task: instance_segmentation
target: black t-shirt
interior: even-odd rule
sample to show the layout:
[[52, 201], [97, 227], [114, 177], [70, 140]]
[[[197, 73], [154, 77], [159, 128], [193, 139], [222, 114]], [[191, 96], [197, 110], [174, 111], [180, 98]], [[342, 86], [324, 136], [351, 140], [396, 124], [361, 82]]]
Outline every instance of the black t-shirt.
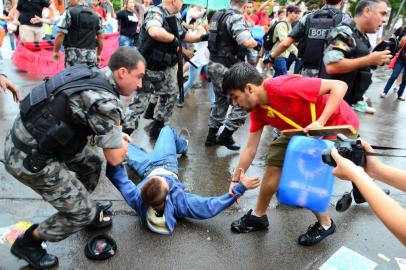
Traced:
[[135, 13], [131, 12], [127, 10], [121, 10], [123, 11], [119, 11], [116, 15], [116, 18], [118, 21], [120, 29], [120, 35], [123, 35], [131, 38], [135, 36], [137, 32], [138, 19]]
[[30, 23], [30, 19], [35, 17], [35, 15], [42, 18], [42, 11], [44, 7], [48, 7], [51, 5], [50, 4], [49, 0], [19, 0], [17, 6], [17, 10], [20, 12], [19, 21], [22, 25], [29, 25], [38, 27], [42, 27], [42, 23], [34, 24]]

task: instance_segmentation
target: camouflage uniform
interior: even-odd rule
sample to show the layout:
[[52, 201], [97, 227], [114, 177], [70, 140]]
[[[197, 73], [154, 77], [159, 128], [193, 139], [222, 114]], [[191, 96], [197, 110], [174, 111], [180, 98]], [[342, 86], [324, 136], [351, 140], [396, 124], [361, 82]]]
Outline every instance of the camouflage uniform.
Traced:
[[172, 114], [178, 93], [177, 74], [177, 66], [167, 68], [163, 71], [158, 71], [146, 70], [146, 74], [143, 79], [143, 87], [135, 93], [133, 101], [128, 107], [125, 114], [124, 127], [122, 128], [137, 129], [140, 116], [145, 110], [149, 103], [157, 104], [154, 114], [154, 119], [163, 122], [167, 122]]
[[[92, 222], [96, 213], [96, 208], [89, 195], [97, 186], [103, 161], [94, 147], [87, 145], [83, 151], [70, 160], [63, 162], [55, 158], [48, 159], [46, 166], [37, 173], [33, 173], [23, 167], [23, 161], [28, 155], [14, 145], [11, 133], [14, 133], [18, 140], [30, 148], [35, 149], [36, 141], [25, 128], [19, 115], [15, 121], [13, 127], [8, 133], [6, 139], [4, 157], [7, 171], [22, 183], [30, 187], [55, 208], [58, 212], [40, 223], [38, 227], [40, 236], [47, 241], [60, 241]], [[122, 144], [122, 127], [116, 123], [121, 119], [122, 111], [119, 99], [112, 94], [104, 91], [97, 91], [89, 90], [72, 95], [69, 101], [69, 107], [72, 113], [72, 121], [91, 127], [96, 135], [91, 140], [93, 144], [103, 148], [120, 148]], [[110, 69], [104, 72], [113, 86], [114, 82]]]
[[[77, 48], [73, 47], [65, 47], [65, 67], [73, 66], [73, 65], [81, 63], [86, 64], [90, 66], [97, 66], [97, 54], [96, 49]], [[58, 31], [66, 35], [68, 34], [71, 23], [71, 16], [68, 8], [62, 15], [57, 25]], [[99, 21], [99, 25], [97, 33], [103, 33], [102, 19], [100, 17]], [[84, 4], [77, 4], [80, 5], [86, 5]]]
[[[227, 68], [222, 64], [210, 60], [208, 66], [208, 76], [212, 83], [213, 83], [215, 96], [215, 105], [210, 114], [208, 127], [218, 129], [224, 124], [227, 129], [231, 131], [234, 131], [244, 124], [245, 120], [247, 117], [248, 113], [241, 109], [233, 106], [226, 119], [227, 112], [230, 105], [231, 105], [229, 97], [222, 92], [222, 81]], [[239, 45], [253, 37], [250, 32], [249, 27], [240, 11], [227, 17], [226, 23], [229, 32]]]
[[[177, 65], [165, 68], [164, 70], [154, 71], [147, 68], [145, 77], [143, 79], [143, 87], [135, 94], [134, 99], [127, 109], [124, 124], [124, 129], [136, 129], [138, 125], [138, 121], [140, 116], [145, 110], [148, 105], [148, 103], [157, 104], [153, 118], [157, 121], [164, 122], [168, 121], [172, 115], [174, 106], [176, 102], [176, 98], [179, 90], [177, 82]], [[153, 6], [148, 11], [145, 16], [142, 27], [145, 32], [151, 27], [163, 27], [164, 18], [171, 15], [166, 10], [162, 11], [159, 7]], [[179, 36], [183, 37], [186, 33], [186, 29], [178, 23]]]

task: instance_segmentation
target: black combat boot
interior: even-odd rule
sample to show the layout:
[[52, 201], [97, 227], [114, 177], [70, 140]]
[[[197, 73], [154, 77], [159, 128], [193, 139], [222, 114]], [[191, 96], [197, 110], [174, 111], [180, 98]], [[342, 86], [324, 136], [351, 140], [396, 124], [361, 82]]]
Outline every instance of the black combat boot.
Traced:
[[151, 103], [150, 102], [144, 114], [143, 118], [146, 119], [153, 120], [154, 112], [156, 105], [157, 104]]
[[233, 131], [228, 130], [230, 129], [225, 128], [224, 129], [217, 139], [217, 144], [222, 145], [226, 147], [231, 150], [239, 150], [240, 148], [241, 147], [237, 144], [235, 142], [232, 137], [232, 134], [235, 132]]
[[29, 263], [29, 265], [36, 269], [47, 269], [56, 266], [58, 263], [58, 258], [55, 256], [47, 253], [46, 249], [42, 247], [42, 240], [38, 240], [33, 236], [33, 232], [38, 226], [38, 224], [34, 224], [25, 232], [23, 236], [18, 237], [11, 247], [11, 253], [19, 258], [23, 259]]
[[209, 132], [207, 137], [206, 139], [205, 146], [212, 146], [217, 144], [217, 138], [218, 128], [209, 128]]
[[162, 128], [164, 127], [164, 122], [156, 120], [154, 120], [152, 124], [151, 128], [149, 132], [149, 135], [151, 139], [155, 139], [155, 141], [158, 137]]

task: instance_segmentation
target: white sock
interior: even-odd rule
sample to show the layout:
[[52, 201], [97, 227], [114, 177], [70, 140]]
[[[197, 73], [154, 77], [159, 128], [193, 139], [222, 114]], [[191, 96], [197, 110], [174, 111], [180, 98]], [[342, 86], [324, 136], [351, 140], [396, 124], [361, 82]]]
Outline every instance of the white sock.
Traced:
[[332, 225], [325, 226], [327, 225], [323, 225], [321, 226], [325, 229], [323, 230], [328, 230], [331, 226]]
[[253, 210], [252, 213], [252, 215], [258, 217], [262, 217], [254, 212], [256, 211], [254, 210]]

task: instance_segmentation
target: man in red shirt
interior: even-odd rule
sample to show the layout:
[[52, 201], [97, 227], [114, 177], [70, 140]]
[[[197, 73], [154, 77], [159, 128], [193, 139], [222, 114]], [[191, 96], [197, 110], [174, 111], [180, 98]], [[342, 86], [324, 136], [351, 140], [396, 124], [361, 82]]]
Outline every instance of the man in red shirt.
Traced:
[[[340, 125], [352, 125], [358, 130], [359, 124], [357, 116], [351, 108], [343, 99], [348, 87], [344, 82], [334, 80], [327, 80], [316, 78], [307, 78], [296, 75], [287, 75], [265, 80], [255, 68], [244, 63], [232, 66], [225, 74], [223, 81], [223, 91], [231, 96], [233, 105], [250, 112], [250, 118], [251, 122], [250, 133], [247, 144], [241, 155], [237, 168], [241, 168], [246, 172], [255, 157], [264, 126], [269, 125], [280, 130], [293, 128], [288, 122], [287, 118], [307, 130], [317, 127]], [[288, 137], [281, 135], [270, 144], [266, 159], [267, 168], [261, 184], [259, 195], [255, 209], [249, 211], [245, 216], [231, 224], [231, 230], [240, 233], [245, 233], [257, 230], [266, 229], [269, 225], [266, 211], [273, 194], [277, 191], [287, 145], [289, 141]], [[316, 244], [335, 231], [335, 225], [328, 213], [314, 213], [318, 221], [308, 229], [306, 233], [299, 236], [298, 240], [299, 244], [308, 246]], [[315, 104], [316, 120], [312, 124], [311, 109], [311, 103]], [[233, 176], [230, 188], [238, 182], [238, 175], [236, 171]]]

